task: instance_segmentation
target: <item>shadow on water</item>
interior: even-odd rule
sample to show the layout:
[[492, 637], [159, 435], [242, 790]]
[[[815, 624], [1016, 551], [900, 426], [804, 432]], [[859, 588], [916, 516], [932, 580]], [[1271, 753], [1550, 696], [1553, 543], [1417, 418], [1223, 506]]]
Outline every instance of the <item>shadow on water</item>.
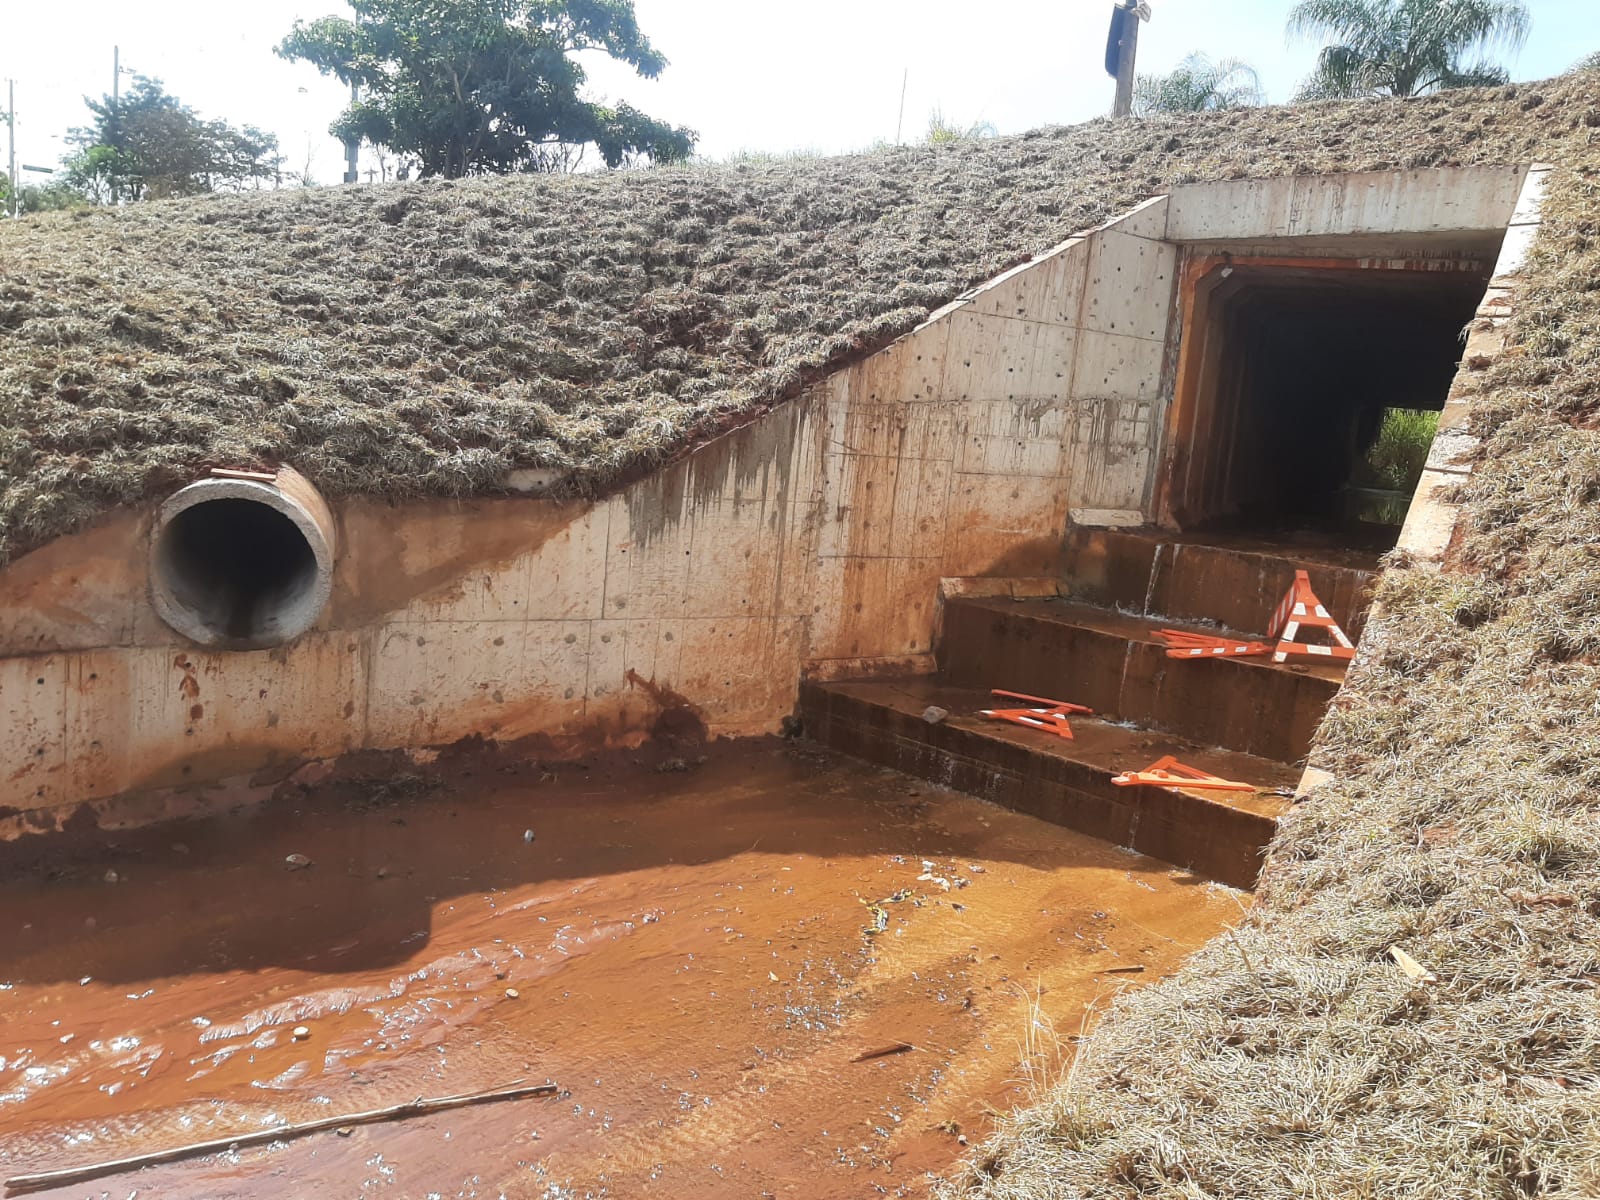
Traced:
[[[345, 768], [317, 785], [280, 787], [272, 799], [241, 812], [116, 832], [95, 830], [33, 837], [0, 849], [0, 982], [17, 985], [94, 980], [119, 983], [280, 967], [326, 975], [378, 969], [411, 959], [431, 937], [436, 904], [507, 890], [712, 863], [748, 853], [843, 860], [892, 854], [1026, 859], [1028, 847], [981, 832], [954, 833], [923, 821], [931, 785], [799, 744], [762, 741], [713, 744], [687, 762], [649, 751], [550, 767], [481, 748], [408, 772], [381, 775]], [[1085, 865], [1164, 876], [1171, 868], [1088, 839]], [[312, 860], [298, 868], [291, 854]]]

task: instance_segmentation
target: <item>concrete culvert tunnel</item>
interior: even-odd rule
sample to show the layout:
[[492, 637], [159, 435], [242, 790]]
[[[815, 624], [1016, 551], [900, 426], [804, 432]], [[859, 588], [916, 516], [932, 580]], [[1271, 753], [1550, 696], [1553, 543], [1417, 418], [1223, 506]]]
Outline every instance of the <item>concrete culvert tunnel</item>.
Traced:
[[297, 637], [315, 624], [331, 592], [334, 539], [331, 515], [318, 494], [301, 476], [286, 470], [262, 479], [212, 478], [190, 485], [169, 498], [158, 515], [151, 557], [152, 600], [158, 614], [176, 631], [200, 645], [239, 649], [270, 648]]
[[[1171, 510], [1182, 528], [1240, 527], [1268, 533], [1303, 528], [1338, 530], [1354, 542], [1392, 544], [1433, 432], [1431, 413], [1442, 409], [1462, 354], [1462, 334], [1485, 290], [1488, 270], [1467, 261], [1441, 269], [1224, 265], [1214, 268], [1196, 284], [1188, 376], [1193, 430], [1174, 480]], [[1394, 464], [1388, 435], [1376, 461], [1370, 457], [1391, 414], [1411, 419], [1415, 463]]]

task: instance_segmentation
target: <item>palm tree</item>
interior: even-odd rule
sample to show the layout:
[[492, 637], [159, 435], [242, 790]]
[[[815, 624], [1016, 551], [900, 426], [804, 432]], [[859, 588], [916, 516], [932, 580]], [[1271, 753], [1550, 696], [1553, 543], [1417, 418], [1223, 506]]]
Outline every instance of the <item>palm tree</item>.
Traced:
[[1497, 47], [1516, 52], [1527, 36], [1531, 19], [1524, 0], [1301, 0], [1289, 14], [1289, 36], [1324, 39], [1315, 73], [1302, 85], [1297, 100], [1376, 95], [1413, 96], [1447, 88], [1504, 84], [1510, 79], [1506, 69], [1484, 58], [1465, 63], [1468, 54], [1482, 55]]
[[1169, 75], [1139, 75], [1134, 88], [1133, 113], [1140, 116], [1166, 112], [1193, 112], [1236, 108], [1261, 104], [1264, 97], [1256, 71], [1240, 60], [1226, 59], [1214, 63], [1199, 52], [1189, 54]]

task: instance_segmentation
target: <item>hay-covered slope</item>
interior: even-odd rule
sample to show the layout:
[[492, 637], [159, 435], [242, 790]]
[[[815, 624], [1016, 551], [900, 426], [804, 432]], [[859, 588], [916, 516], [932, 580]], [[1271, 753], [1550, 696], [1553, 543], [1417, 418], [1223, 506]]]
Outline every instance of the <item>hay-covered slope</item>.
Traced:
[[1569, 81], [1412, 101], [1335, 104], [1071, 127], [1015, 137], [836, 158], [593, 175], [329, 189], [157, 203], [0, 225], [0, 562], [117, 504], [134, 501], [211, 465], [289, 461], [333, 494], [450, 495], [495, 490], [511, 467], [536, 466], [571, 470], [574, 487], [592, 490], [649, 467], [741, 414], [789, 395], [812, 372], [906, 330], [933, 308], [1018, 260], [1174, 184], [1201, 179], [1530, 159], [1589, 137], [1595, 84]]
[[[1273, 849], [1258, 906], [1236, 939], [1219, 939], [1170, 980], [1130, 997], [1086, 1043], [1072, 1077], [1041, 1093], [1037, 1107], [1011, 1120], [946, 1194], [995, 1200], [1101, 1197], [1466, 1200], [1600, 1196], [1600, 431], [1600, 136], [1586, 127], [1575, 136], [1553, 137], [1546, 155], [1559, 163], [1511, 329], [1511, 351], [1478, 383], [1473, 418], [1487, 444], [1468, 490], [1464, 535], [1440, 574], [1395, 557], [1379, 588], [1384, 615], [1366, 628], [1362, 653], [1321, 732], [1320, 762], [1336, 776], [1288, 819]], [[1413, 983], [1386, 955], [1397, 944], [1434, 972], [1437, 983]]]

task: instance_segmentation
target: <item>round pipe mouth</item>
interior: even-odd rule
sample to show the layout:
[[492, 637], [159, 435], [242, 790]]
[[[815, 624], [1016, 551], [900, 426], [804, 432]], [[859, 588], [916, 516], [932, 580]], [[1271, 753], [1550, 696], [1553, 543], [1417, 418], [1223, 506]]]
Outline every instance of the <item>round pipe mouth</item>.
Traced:
[[170, 497], [158, 511], [151, 550], [151, 596], [156, 613], [176, 632], [203, 646], [252, 650], [280, 645], [306, 632], [316, 623], [331, 594], [334, 539], [331, 515], [318, 494], [304, 478], [286, 468], [272, 478], [210, 478], [187, 486]]

